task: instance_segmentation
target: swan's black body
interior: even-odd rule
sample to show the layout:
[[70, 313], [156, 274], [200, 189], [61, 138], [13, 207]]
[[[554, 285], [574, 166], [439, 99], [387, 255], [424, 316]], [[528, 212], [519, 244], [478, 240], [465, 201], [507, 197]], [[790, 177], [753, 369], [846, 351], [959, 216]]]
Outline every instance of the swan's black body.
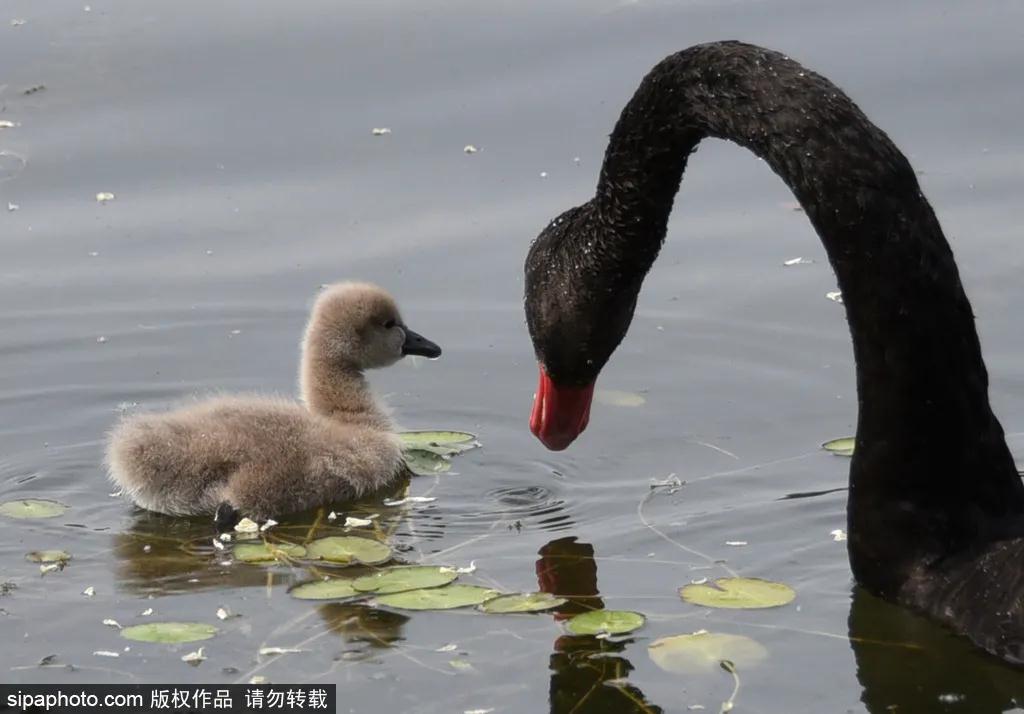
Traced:
[[552, 222], [533, 245], [526, 263], [526, 309], [531, 335], [544, 370], [557, 385], [591, 384], [627, 330], [639, 288], [665, 237], [668, 218], [689, 155], [705, 136], [732, 140], [762, 157], [793, 191], [824, 244], [843, 293], [856, 359], [859, 414], [855, 454], [851, 463], [848, 512], [849, 554], [856, 581], [880, 596], [929, 614], [1003, 659], [1024, 663], [1024, 489], [987, 396], [988, 381], [971, 310], [949, 246], [907, 160], [891, 141], [832, 83], [777, 52], [737, 42], [698, 45], [666, 58], [652, 69], [624, 110], [610, 138], [595, 197]]

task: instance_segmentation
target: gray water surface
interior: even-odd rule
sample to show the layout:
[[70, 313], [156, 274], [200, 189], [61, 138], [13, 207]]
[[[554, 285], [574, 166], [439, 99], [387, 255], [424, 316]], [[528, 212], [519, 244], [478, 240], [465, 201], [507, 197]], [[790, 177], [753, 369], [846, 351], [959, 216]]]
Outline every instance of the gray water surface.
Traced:
[[[1021, 712], [1024, 676], [978, 654], [944, 631], [855, 590], [837, 529], [844, 526], [847, 461], [819, 451], [821, 441], [853, 432], [856, 416], [852, 356], [842, 306], [824, 298], [836, 283], [817, 239], [786, 188], [760, 161], [733, 145], [707, 141], [691, 161], [662, 255], [645, 284], [632, 330], [598, 385], [645, 396], [639, 408], [596, 403], [589, 431], [568, 452], [547, 453], [525, 428], [537, 373], [521, 310], [521, 265], [529, 242], [551, 217], [591, 196], [607, 135], [642, 74], [666, 54], [701, 41], [737, 38], [780, 49], [840, 84], [909, 156], [955, 250], [985, 348], [993, 401], [1019, 461], [1024, 461], [1023, 254], [1019, 247], [1024, 189], [1024, 5], [1018, 2], [519, 2], [154, 2], [6, 0], [0, 8], [0, 118], [17, 124], [0, 133], [0, 499], [48, 496], [72, 506], [60, 519], [26, 522], [0, 519], [0, 579], [15, 587], [0, 599], [0, 680], [14, 682], [247, 682], [335, 682], [344, 712], [687, 712], [695, 704], [716, 712], [735, 684], [725, 671], [669, 675], [650, 661], [646, 647], [660, 637], [704, 629], [750, 636], [769, 650], [766, 662], [741, 670], [736, 712]], [[649, 623], [631, 637], [605, 642], [566, 637], [555, 615], [489, 617], [471, 610], [423, 614], [297, 601], [285, 592], [303, 571], [229, 564], [208, 545], [209, 524], [147, 515], [112, 497], [101, 464], [104, 434], [124, 411], [159, 409], [217, 390], [294, 393], [298, 337], [319, 284], [347, 278], [376, 281], [396, 293], [410, 325], [445, 347], [441, 361], [402, 364], [371, 377], [403, 426], [459, 428], [477, 433], [485, 447], [458, 458], [455, 475], [413, 480], [409, 492], [438, 500], [412, 509], [387, 509], [373, 499], [356, 510], [379, 513], [404, 557], [478, 568], [463, 580], [528, 591], [553, 566], [587, 603], [643, 612]], [[796, 603], [774, 611], [709, 611], [680, 602], [675, 590], [694, 579], [723, 575], [726, 568], [796, 587]], [[179, 659], [197, 646], [127, 644], [103, 619], [135, 624], [149, 619], [206, 621], [222, 627], [197, 668]], [[42, 577], [24, 553], [62, 547], [75, 556], [68, 568]], [[671, 474], [688, 483], [672, 494], [648, 485]], [[281, 533], [302, 539], [309, 518], [286, 522]], [[258, 655], [261, 646], [298, 647], [299, 654]], [[217, 621], [219, 606], [242, 617]], [[798, 255], [813, 263], [783, 267]]]

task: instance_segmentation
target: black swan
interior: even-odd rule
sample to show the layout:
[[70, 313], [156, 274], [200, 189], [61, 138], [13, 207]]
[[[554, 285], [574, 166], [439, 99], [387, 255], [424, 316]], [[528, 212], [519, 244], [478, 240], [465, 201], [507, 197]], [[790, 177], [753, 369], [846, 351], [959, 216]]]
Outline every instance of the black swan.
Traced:
[[643, 278], [657, 257], [688, 156], [705, 136], [732, 140], [765, 160], [793, 191], [824, 244], [843, 294], [855, 355], [859, 413], [848, 500], [848, 554], [856, 581], [878, 596], [927, 614], [1003, 660], [1024, 665], [1024, 487], [988, 399], [988, 379], [969, 303], [949, 245], [907, 159], [838, 87], [783, 54], [740, 42], [717, 42], [692, 47], [663, 59], [645, 77], [612, 131], [594, 198], [554, 219], [533, 243], [526, 261], [525, 304], [528, 326], [540, 366], [540, 379], [530, 429], [551, 449], [565, 449], [587, 425], [595, 379], [627, 331]]

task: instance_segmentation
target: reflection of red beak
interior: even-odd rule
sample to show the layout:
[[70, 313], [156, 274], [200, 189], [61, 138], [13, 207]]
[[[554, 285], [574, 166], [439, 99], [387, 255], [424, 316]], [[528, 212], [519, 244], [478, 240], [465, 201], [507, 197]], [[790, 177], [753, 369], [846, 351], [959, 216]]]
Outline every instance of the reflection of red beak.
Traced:
[[535, 397], [530, 422], [530, 430], [550, 450], [562, 450], [568, 447], [588, 426], [594, 383], [581, 387], [568, 387], [556, 385], [547, 374], [544, 367], [539, 365], [539, 385]]

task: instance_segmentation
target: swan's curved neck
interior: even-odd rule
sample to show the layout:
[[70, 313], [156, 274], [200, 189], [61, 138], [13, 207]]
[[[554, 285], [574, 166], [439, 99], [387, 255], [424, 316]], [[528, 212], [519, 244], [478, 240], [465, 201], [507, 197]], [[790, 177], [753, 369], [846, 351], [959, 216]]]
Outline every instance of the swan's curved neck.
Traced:
[[624, 110], [611, 136], [592, 209], [618, 268], [645, 273], [657, 255], [688, 156], [705, 136], [735, 141], [765, 160], [793, 191], [822, 240], [842, 290], [855, 351], [859, 405], [857, 452], [852, 465], [849, 514], [852, 563], [861, 581], [871, 585], [870, 568], [877, 558], [891, 562], [883, 534], [919, 540], [918, 559], [974, 540], [1001, 537], [990, 526], [1024, 512], [1024, 493], [1000, 425], [989, 407], [988, 382], [971, 311], [948, 243], [909, 163], [891, 141], [833, 84], [782, 55], [738, 42], [698, 46], [667, 58], [651, 71]]

